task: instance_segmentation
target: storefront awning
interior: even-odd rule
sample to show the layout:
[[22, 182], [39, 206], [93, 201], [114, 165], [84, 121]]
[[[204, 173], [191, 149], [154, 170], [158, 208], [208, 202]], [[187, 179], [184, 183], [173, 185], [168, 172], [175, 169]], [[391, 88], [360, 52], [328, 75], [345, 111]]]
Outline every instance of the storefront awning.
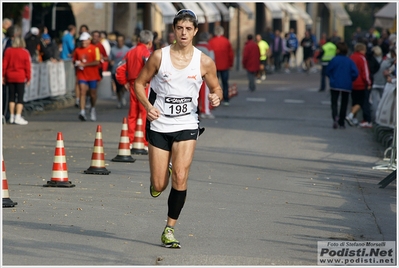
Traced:
[[394, 24], [395, 20], [397, 16], [397, 10], [396, 3], [389, 3], [386, 5], [377, 12], [374, 15], [375, 19], [374, 26], [376, 27], [380, 27], [386, 29], [390, 29]]
[[328, 3], [326, 3], [326, 5], [333, 14], [340, 20], [342, 25], [347, 26], [353, 25], [351, 20], [350, 17], [343, 6], [342, 3], [332, 2]]
[[221, 14], [223, 19], [223, 21], [227, 22], [230, 21], [230, 14], [229, 10], [224, 4], [219, 2], [215, 2], [214, 5], [217, 7]]
[[299, 15], [304, 21], [306, 25], [312, 25], [313, 23], [313, 21], [309, 14], [304, 10], [303, 9], [299, 7], [294, 4], [292, 6], [298, 10]]
[[264, 2], [264, 3], [266, 7], [271, 13], [272, 18], [275, 19], [282, 19], [284, 16], [284, 12], [279, 2]]
[[198, 19], [198, 23], [202, 23], [201, 24], [206, 22], [205, 18], [205, 14], [196, 2], [181, 2], [181, 3], [186, 9], [190, 9], [191, 10], [196, 14]]
[[219, 11], [215, 5], [214, 3], [208, 2], [198, 2], [198, 5], [201, 7], [205, 14], [206, 19], [208, 23], [212, 23], [214, 22], [221, 21], [221, 16]]
[[253, 19], [254, 17], [253, 11], [250, 8], [246, 3], [241, 2], [237, 2], [238, 5], [240, 9], [244, 11], [248, 16], [248, 19]]
[[290, 20], [295, 20], [299, 19], [299, 14], [298, 10], [291, 5], [291, 4], [284, 2], [277, 2], [275, 3], [280, 4], [281, 8], [286, 12]]
[[159, 9], [162, 15], [164, 24], [172, 24], [176, 13], [177, 13], [177, 11], [172, 3], [168, 2], [156, 2], [155, 4]]

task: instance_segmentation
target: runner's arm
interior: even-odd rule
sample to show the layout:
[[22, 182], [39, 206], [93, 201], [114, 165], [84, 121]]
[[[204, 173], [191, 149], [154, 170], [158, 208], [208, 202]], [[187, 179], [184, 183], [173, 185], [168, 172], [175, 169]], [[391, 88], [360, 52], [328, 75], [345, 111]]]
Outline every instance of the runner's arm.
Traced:
[[141, 71], [134, 84], [134, 90], [137, 97], [141, 104], [143, 105], [147, 112], [147, 118], [151, 121], [158, 119], [160, 115], [160, 111], [154, 107], [152, 105], [149, 101], [146, 94], [145, 89], [146, 85], [158, 71], [160, 65], [161, 59], [161, 50], [155, 50], [151, 55]]
[[202, 54], [201, 59], [201, 71], [203, 79], [206, 83], [210, 91], [208, 98], [212, 106], [215, 106], [213, 107], [219, 106], [220, 102], [223, 98], [223, 93], [222, 89], [219, 84], [219, 81], [217, 75], [217, 71], [216, 66], [213, 60], [209, 57], [204, 54]]

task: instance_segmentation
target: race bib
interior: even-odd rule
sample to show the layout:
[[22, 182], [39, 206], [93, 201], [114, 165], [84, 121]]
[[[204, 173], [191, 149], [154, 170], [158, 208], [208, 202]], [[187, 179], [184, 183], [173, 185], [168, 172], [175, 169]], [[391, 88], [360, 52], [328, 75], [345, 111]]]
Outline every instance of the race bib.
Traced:
[[172, 117], [181, 116], [186, 115], [191, 113], [192, 107], [192, 98], [190, 97], [177, 98], [173, 97], [166, 97], [165, 100], [164, 112], [165, 116]]

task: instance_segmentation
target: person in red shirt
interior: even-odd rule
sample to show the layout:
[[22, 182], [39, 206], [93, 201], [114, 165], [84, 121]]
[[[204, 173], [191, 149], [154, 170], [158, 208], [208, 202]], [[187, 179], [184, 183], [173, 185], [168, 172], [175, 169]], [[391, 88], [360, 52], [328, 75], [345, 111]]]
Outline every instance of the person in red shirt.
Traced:
[[23, 100], [25, 88], [25, 83], [29, 85], [31, 78], [31, 59], [29, 51], [25, 47], [26, 45], [24, 39], [18, 36], [13, 38], [12, 46], [5, 50], [3, 60], [3, 84], [7, 84], [9, 91], [9, 98], [10, 124], [14, 123], [20, 125], [25, 125], [29, 123], [21, 116], [23, 109]]
[[243, 51], [243, 55], [242, 62], [243, 68], [247, 70], [247, 76], [249, 83], [249, 89], [252, 93], [256, 88], [255, 83], [255, 79], [258, 72], [260, 68], [260, 51], [258, 45], [253, 39], [253, 35], [249, 34], [247, 37], [247, 41], [245, 44]]
[[[141, 70], [144, 66], [151, 53], [153, 38], [153, 33], [148, 30], [141, 30], [139, 37], [139, 42], [135, 47], [128, 51], [124, 58], [124, 60], [116, 70], [116, 79], [121, 85], [125, 85], [126, 89], [130, 91], [130, 106], [127, 121], [128, 119], [128, 131], [129, 141], [132, 146], [134, 140], [137, 124], [137, 119], [140, 117], [143, 123], [146, 122], [147, 113], [145, 109], [138, 100], [134, 90], [134, 83]], [[148, 96], [149, 84], [145, 87], [147, 97]], [[148, 146], [148, 142], [145, 138], [144, 144], [146, 149]], [[146, 137], [146, 131], [144, 127], [143, 131], [144, 137]]]
[[96, 117], [95, 106], [97, 98], [97, 84], [101, 79], [99, 73], [98, 65], [100, 64], [100, 52], [98, 48], [91, 44], [91, 37], [89, 33], [85, 32], [78, 38], [82, 43], [81, 47], [76, 48], [73, 57], [73, 61], [77, 68], [76, 72], [78, 84], [80, 88], [80, 110], [79, 119], [82, 121], [86, 121], [85, 109], [86, 95], [87, 91], [89, 91], [91, 106], [91, 120], [96, 122]]
[[370, 77], [368, 64], [365, 56], [367, 49], [366, 45], [362, 43], [357, 43], [355, 46], [355, 52], [349, 57], [355, 64], [358, 70], [359, 75], [355, 81], [353, 81], [352, 86], [351, 99], [352, 97], [352, 107], [351, 112], [346, 118], [346, 120], [350, 126], [356, 125], [356, 115], [359, 110], [362, 109], [363, 115], [363, 121], [359, 126], [368, 128], [372, 127], [371, 118], [370, 106], [368, 98], [369, 94], [372, 84]]
[[229, 87], [228, 83], [229, 75], [229, 69], [233, 66], [234, 60], [234, 54], [232, 46], [230, 42], [227, 38], [223, 36], [224, 34], [224, 28], [221, 26], [216, 26], [214, 32], [215, 36], [208, 42], [209, 46], [213, 49], [215, 56], [215, 62], [217, 70], [217, 74], [220, 79], [221, 77], [223, 92], [223, 104], [227, 107], [229, 104]]
[[104, 47], [101, 42], [101, 35], [99, 31], [96, 30], [92, 32], [92, 39], [91, 43], [98, 48], [100, 53], [101, 59], [100, 58], [101, 64], [98, 65], [99, 73], [99, 74], [102, 79], [102, 72], [104, 71], [108, 71], [105, 69], [103, 69], [104, 64], [102, 63], [107, 62], [108, 62], [108, 55]]

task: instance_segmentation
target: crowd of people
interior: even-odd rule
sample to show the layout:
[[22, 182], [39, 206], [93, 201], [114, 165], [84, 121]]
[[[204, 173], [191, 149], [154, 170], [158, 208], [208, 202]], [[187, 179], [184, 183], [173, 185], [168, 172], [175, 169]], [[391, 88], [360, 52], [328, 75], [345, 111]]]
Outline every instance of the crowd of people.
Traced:
[[[396, 79], [396, 35], [391, 33], [387, 30], [382, 30], [380, 34], [373, 26], [366, 33], [358, 26], [349, 45], [340, 37], [336, 30], [329, 38], [324, 32], [318, 42], [310, 29], [306, 30], [304, 38], [299, 42], [293, 29], [283, 35], [278, 29], [273, 32], [268, 28], [265, 38], [257, 34], [255, 40], [253, 35], [249, 34], [243, 49], [242, 67], [247, 71], [249, 92], [255, 91], [256, 87], [255, 82], [259, 83], [266, 78], [264, 71], [266, 69], [279, 73], [283, 64], [285, 74], [291, 72], [290, 58], [294, 57], [296, 69], [296, 52], [301, 45], [303, 55], [301, 67], [308, 74], [317, 60], [321, 67], [321, 79], [319, 91], [325, 93], [327, 86], [327, 76], [329, 80], [333, 123], [333, 128], [345, 128], [345, 121], [351, 126], [359, 126], [365, 128], [371, 128], [376, 119], [376, 114], [386, 83]], [[346, 112], [350, 95], [352, 101], [350, 112]], [[363, 118], [361, 122], [356, 118], [361, 110]], [[341, 107], [338, 113], [338, 100], [341, 95]]]

